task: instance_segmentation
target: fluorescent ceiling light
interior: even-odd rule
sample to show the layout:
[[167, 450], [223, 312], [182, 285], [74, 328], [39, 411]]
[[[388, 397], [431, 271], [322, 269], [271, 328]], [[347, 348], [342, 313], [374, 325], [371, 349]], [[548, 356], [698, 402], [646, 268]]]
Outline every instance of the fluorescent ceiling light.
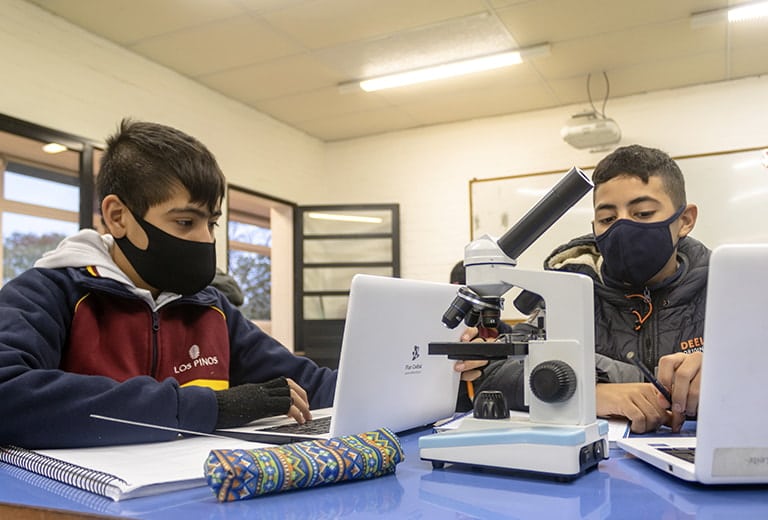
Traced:
[[307, 216], [314, 219], [338, 221], [369, 223], [383, 223], [383, 218], [379, 217], [370, 217], [355, 215], [349, 215], [325, 213], [319, 213], [311, 212], [306, 214]]
[[739, 22], [757, 19], [763, 17], [768, 17], [768, 1], [761, 1], [742, 4], [728, 8], [718, 9], [691, 14], [691, 24], [695, 27], [710, 25], [726, 21], [731, 22]]
[[768, 1], [760, 2], [745, 4], [728, 9], [728, 22], [736, 22], [759, 18], [768, 16]]
[[45, 153], [54, 154], [60, 153], [67, 150], [67, 147], [59, 143], [51, 142], [51, 143], [44, 144], [42, 148]]
[[[359, 82], [359, 87], [367, 92], [403, 86], [490, 70], [522, 63], [524, 57], [549, 54], [549, 45], [545, 44], [535, 47], [505, 52], [442, 64], [363, 80]], [[343, 90], [345, 85], [340, 86]]]

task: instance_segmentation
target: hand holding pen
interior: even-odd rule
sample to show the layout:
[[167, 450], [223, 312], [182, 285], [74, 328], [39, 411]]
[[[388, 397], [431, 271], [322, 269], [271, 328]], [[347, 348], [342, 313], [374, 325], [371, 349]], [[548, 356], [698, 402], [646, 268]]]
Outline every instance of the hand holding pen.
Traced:
[[660, 357], [657, 374], [658, 380], [663, 386], [671, 389], [671, 409], [673, 413], [673, 421], [671, 425], [674, 431], [677, 431], [687, 417], [695, 417], [698, 411], [701, 371], [703, 352], [695, 352], [687, 353], [681, 352], [674, 354]]
[[626, 358], [636, 366], [642, 373], [646, 380], [652, 384], [668, 402], [671, 407], [672, 405], [672, 396], [668, 390], [640, 360], [637, 356], [635, 352], [630, 352], [626, 354]]

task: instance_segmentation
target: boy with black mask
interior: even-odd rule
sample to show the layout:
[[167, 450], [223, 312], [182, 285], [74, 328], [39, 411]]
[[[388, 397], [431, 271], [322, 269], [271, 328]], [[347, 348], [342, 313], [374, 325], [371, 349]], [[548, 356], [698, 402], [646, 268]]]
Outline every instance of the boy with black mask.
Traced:
[[[598, 416], [624, 416], [631, 420], [634, 432], [653, 431], [664, 423], [678, 431], [687, 415], [696, 415], [703, 340], [705, 295], [710, 250], [688, 235], [696, 223], [697, 206], [687, 203], [683, 177], [676, 163], [663, 151], [636, 145], [619, 148], [599, 162], [593, 173], [594, 190], [593, 194], [594, 210], [593, 233], [577, 238], [555, 250], [544, 262], [545, 269], [581, 273], [590, 276], [594, 284], [596, 365], [597, 371], [596, 403]], [[456, 367], [464, 379], [480, 378], [475, 382], [476, 391], [502, 389], [513, 407], [522, 408], [522, 364], [515, 359], [491, 364], [481, 371], [484, 361], [460, 361]], [[668, 403], [626, 358], [631, 351], [651, 370], [658, 367], [658, 379], [671, 391], [672, 403]]]
[[134, 427], [90, 418], [93, 413], [206, 433], [218, 428], [238, 426], [263, 416], [285, 414], [302, 423], [311, 418], [310, 409], [331, 406], [337, 373], [293, 354], [245, 318], [221, 292], [209, 286], [216, 272], [214, 230], [220, 215], [226, 182], [213, 155], [199, 141], [173, 128], [157, 124], [124, 120], [118, 132], [109, 138], [97, 182], [102, 218], [107, 234], [85, 229], [70, 237], [38, 261], [33, 268], [7, 283], [0, 292], [0, 414], [9, 419], [0, 423], [0, 443], [32, 448], [56, 448], [161, 441], [176, 437], [174, 432]]

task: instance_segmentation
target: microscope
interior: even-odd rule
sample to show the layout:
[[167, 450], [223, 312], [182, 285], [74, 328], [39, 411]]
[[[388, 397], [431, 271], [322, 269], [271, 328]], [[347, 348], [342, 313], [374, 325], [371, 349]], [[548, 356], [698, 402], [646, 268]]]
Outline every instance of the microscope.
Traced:
[[524, 394], [530, 413], [524, 417], [512, 417], [502, 392], [484, 391], [476, 395], [473, 415], [461, 418], [458, 426], [421, 437], [419, 441], [420, 459], [432, 462], [434, 468], [441, 468], [447, 463], [516, 471], [570, 480], [583, 474], [608, 456], [608, 422], [596, 418], [595, 383], [593, 282], [585, 275], [552, 271], [529, 271], [515, 269], [517, 257], [593, 187], [591, 180], [579, 169], [574, 167], [517, 223], [497, 240], [485, 234], [465, 247], [466, 286], [459, 287], [458, 294], [442, 318], [448, 328], [456, 328], [462, 321], [469, 326], [497, 327], [504, 301], [503, 297], [513, 286], [539, 295], [544, 301], [535, 332], [525, 336], [502, 337], [496, 342], [446, 343], [430, 343], [428, 353], [432, 355], [446, 355], [452, 359], [489, 359], [523, 358]]

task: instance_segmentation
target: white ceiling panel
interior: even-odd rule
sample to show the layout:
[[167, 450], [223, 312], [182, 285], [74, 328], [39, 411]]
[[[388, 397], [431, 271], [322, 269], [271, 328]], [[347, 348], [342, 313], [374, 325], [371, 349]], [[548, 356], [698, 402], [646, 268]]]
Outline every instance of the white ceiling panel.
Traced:
[[286, 56], [301, 54], [301, 47], [274, 29], [264, 21], [246, 14], [234, 18], [219, 20], [193, 28], [188, 28], [143, 40], [129, 47], [134, 51], [175, 70], [181, 71], [189, 76], [197, 76], [244, 66]]
[[[768, 74], [768, 19], [729, 25], [725, 22], [693, 27], [690, 14], [740, 4], [745, 0], [415, 0], [28, 0], [84, 29], [124, 47], [326, 142], [435, 124], [577, 104], [588, 106], [587, 77], [591, 74], [590, 93], [600, 109], [606, 89], [602, 73], [609, 77], [611, 98], [693, 85]], [[374, 93], [338, 86], [386, 72], [404, 71], [428, 64], [549, 43], [549, 54], [528, 58], [524, 64], [485, 73]], [[605, 113], [610, 116], [610, 98]]]

